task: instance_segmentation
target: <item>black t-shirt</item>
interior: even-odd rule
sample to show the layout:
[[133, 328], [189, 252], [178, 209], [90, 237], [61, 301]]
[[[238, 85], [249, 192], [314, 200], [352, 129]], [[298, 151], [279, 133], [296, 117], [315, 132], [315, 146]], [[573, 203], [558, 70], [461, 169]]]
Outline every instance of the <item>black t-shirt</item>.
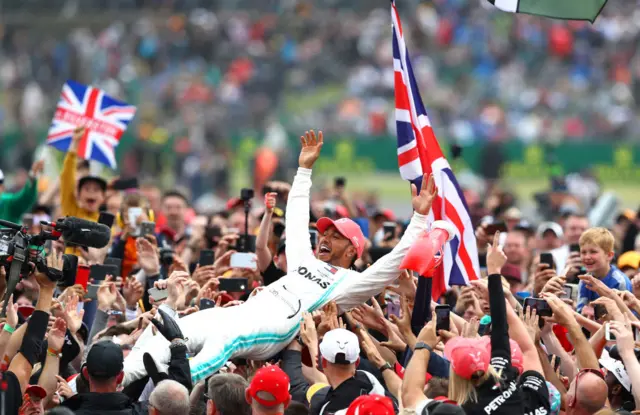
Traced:
[[265, 271], [262, 274], [265, 287], [278, 280], [286, 274], [286, 273], [276, 267], [275, 263], [272, 260], [271, 262]]
[[478, 414], [489, 415], [496, 414], [513, 415], [517, 414], [532, 415], [547, 415], [550, 411], [549, 392], [545, 380], [538, 372], [532, 371], [525, 372], [519, 379], [517, 369], [507, 366], [502, 374], [502, 381], [498, 383], [492, 379], [485, 382], [476, 388], [478, 402], [467, 402], [462, 406], [467, 414]]
[[7, 388], [4, 392], [5, 411], [6, 415], [17, 415], [19, 410], [23, 403], [22, 399], [22, 395], [19, 382], [16, 376], [13, 372], [9, 371], [2, 373], [2, 381], [6, 383]]

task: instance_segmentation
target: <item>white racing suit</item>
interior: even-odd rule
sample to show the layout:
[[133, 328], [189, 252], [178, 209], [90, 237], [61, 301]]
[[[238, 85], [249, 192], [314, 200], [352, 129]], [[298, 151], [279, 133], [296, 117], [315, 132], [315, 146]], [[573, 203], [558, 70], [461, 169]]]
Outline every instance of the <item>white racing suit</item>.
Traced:
[[[190, 361], [191, 373], [194, 384], [210, 376], [224, 365], [230, 359], [239, 357], [258, 360], [268, 359], [286, 347], [297, 335], [303, 311], [315, 311], [333, 300], [342, 311], [349, 310], [365, 302], [371, 297], [379, 293], [400, 275], [399, 265], [406, 253], [421, 231], [427, 228], [427, 216], [415, 213], [406, 232], [397, 246], [387, 255], [377, 261], [362, 273], [333, 266], [315, 258], [311, 247], [308, 229], [309, 221], [309, 196], [311, 185], [311, 170], [299, 168], [290, 192], [286, 212], [286, 253], [289, 273], [241, 305], [228, 308], [212, 308], [195, 313], [180, 319], [179, 324], [191, 352], [197, 353]], [[162, 369], [166, 369], [170, 356], [169, 342], [159, 334], [153, 336], [150, 325], [140, 338], [124, 362], [125, 385], [146, 375], [143, 363], [143, 354], [148, 351]]]

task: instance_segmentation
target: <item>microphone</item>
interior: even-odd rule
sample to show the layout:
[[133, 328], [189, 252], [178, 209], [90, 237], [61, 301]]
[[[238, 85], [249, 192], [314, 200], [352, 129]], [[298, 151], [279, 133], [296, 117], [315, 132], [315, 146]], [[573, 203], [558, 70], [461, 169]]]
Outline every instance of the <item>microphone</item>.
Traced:
[[8, 221], [4, 220], [0, 220], [0, 226], [11, 229], [20, 231], [22, 228], [22, 226], [18, 224]]
[[55, 231], [61, 232], [65, 241], [72, 244], [95, 248], [103, 248], [109, 243], [111, 236], [111, 229], [106, 225], [74, 217], [67, 217], [60, 220], [55, 223], [51, 224]]

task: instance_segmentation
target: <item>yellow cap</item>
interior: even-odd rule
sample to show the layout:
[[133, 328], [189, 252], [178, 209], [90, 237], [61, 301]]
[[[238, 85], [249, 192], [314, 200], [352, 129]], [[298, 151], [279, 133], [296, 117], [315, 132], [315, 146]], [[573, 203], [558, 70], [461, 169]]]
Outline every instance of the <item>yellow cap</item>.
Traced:
[[306, 396], [308, 402], [310, 403], [312, 398], [319, 390], [329, 386], [328, 384], [322, 383], [316, 383], [312, 385], [311, 385], [307, 391]]
[[621, 255], [618, 259], [617, 263], [617, 267], [621, 269], [626, 268], [631, 268], [636, 269], [640, 268], [640, 253], [635, 251], [627, 251]]

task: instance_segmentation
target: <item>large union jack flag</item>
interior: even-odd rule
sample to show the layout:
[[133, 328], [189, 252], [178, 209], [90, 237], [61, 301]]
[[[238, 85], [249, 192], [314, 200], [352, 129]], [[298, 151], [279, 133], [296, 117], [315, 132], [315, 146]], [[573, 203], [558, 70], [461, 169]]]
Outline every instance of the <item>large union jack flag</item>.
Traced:
[[422, 101], [413, 72], [403, 35], [401, 23], [394, 1], [391, 1], [391, 14], [393, 25], [393, 49], [397, 139], [397, 152], [401, 177], [415, 184], [420, 190], [423, 173], [433, 173], [439, 194], [433, 204], [430, 214], [430, 220], [447, 220], [455, 226], [458, 232], [457, 236], [446, 245], [442, 264], [435, 272], [432, 283], [433, 298], [437, 299], [452, 285], [466, 285], [480, 275], [479, 270], [478, 255], [475, 236], [465, 199], [454, 174], [443, 154], [436, 138]]
[[117, 100], [109, 96], [101, 89], [85, 85], [69, 80], [64, 84], [52, 123], [47, 136], [47, 143], [61, 151], [66, 152], [70, 145], [73, 132], [76, 127], [84, 125], [87, 129], [78, 146], [78, 156], [85, 159], [98, 161], [112, 168], [116, 168], [115, 149], [128, 125], [135, 115], [136, 107]]

